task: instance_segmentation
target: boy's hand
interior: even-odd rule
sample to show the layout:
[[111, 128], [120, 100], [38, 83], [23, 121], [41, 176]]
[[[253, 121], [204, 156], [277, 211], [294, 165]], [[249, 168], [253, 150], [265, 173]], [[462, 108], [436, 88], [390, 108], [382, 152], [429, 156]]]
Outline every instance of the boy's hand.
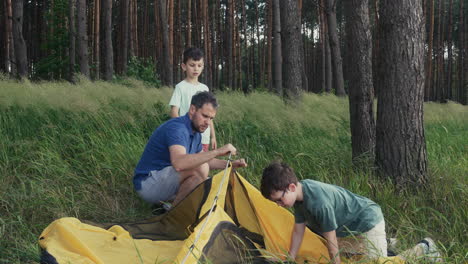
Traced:
[[244, 159], [238, 159], [240, 160], [236, 160], [232, 162], [232, 167], [234, 168], [247, 167], [247, 164]]
[[212, 150], [217, 149], [217, 142], [215, 137], [212, 137], [211, 140], [211, 148]]

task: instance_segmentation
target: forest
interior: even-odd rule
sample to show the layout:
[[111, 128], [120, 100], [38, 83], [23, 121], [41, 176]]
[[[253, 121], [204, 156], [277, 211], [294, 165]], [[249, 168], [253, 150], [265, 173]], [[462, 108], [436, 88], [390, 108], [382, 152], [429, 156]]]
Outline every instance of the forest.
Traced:
[[[14, 77], [21, 77], [36, 80], [73, 80], [73, 74], [80, 73], [93, 80], [110, 80], [123, 76], [133, 76], [145, 79], [157, 86], [175, 84], [183, 77], [180, 67], [182, 52], [188, 46], [202, 47], [206, 55], [206, 66], [202, 81], [214, 90], [240, 90], [246, 93], [260, 89], [288, 95], [291, 89], [317, 93], [325, 92], [343, 95], [349, 93], [349, 81], [353, 74], [352, 42], [361, 41], [357, 38], [350, 38], [350, 19], [356, 19], [345, 12], [351, 8], [357, 8], [347, 1], [319, 0], [278, 1], [274, 0], [30, 0], [19, 1], [5, 0], [0, 2], [0, 71]], [[449, 100], [467, 104], [467, 58], [466, 54], [468, 33], [466, 0], [420, 0], [424, 22], [424, 70], [425, 74], [424, 101], [445, 102]], [[377, 67], [385, 69], [389, 65], [381, 65], [382, 50], [387, 45], [382, 38], [385, 28], [379, 24], [386, 1], [370, 0], [359, 10], [366, 16], [367, 30], [365, 37], [370, 43], [366, 44], [371, 53], [374, 83], [378, 77]], [[302, 79], [300, 87], [287, 84], [288, 73], [281, 76], [281, 65], [288, 67], [286, 63], [297, 63]]]

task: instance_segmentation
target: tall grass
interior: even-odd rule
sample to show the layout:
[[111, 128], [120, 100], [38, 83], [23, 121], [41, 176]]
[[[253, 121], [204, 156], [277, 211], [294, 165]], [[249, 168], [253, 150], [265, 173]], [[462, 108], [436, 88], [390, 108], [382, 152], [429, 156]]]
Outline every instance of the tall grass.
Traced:
[[[114, 84], [81, 80], [77, 86], [63, 82], [21, 83], [0, 78], [0, 203], [0, 263], [38, 263], [37, 237], [48, 224], [59, 217], [71, 216], [98, 222], [130, 221], [149, 217], [150, 207], [136, 196], [131, 183], [133, 170], [152, 131], [169, 117], [167, 103], [173, 90], [148, 88], [141, 82], [129, 80], [124, 84]], [[327, 95], [306, 94], [300, 104], [286, 107], [278, 97], [264, 93], [254, 93], [248, 96], [238, 93], [218, 93], [220, 106], [215, 122], [218, 144], [232, 143], [239, 149], [239, 156], [247, 159], [249, 166], [240, 173], [258, 187], [261, 170], [273, 159], [282, 159], [294, 167], [299, 178], [311, 178], [339, 185], [371, 198], [382, 206], [388, 225], [388, 234], [401, 240], [401, 248], [409, 247], [427, 235], [439, 241], [448, 263], [463, 263], [467, 262], [468, 199], [467, 195], [468, 155], [467, 143], [468, 133], [467, 107], [452, 103], [442, 105], [429, 103], [425, 107], [425, 121], [430, 183], [426, 190], [396, 195], [391, 182], [374, 177], [371, 170], [352, 167], [347, 99]]]

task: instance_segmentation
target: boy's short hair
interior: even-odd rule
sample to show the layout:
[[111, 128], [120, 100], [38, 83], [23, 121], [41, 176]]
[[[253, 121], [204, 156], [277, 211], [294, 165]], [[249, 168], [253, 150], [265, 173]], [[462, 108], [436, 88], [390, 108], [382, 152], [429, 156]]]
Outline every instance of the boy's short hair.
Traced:
[[262, 194], [265, 198], [270, 199], [270, 195], [275, 191], [281, 191], [286, 190], [291, 183], [297, 184], [298, 181], [293, 169], [283, 162], [276, 161], [273, 162], [263, 170], [263, 174], [262, 176], [260, 189]]
[[183, 61], [184, 65], [189, 59], [195, 60], [193, 61], [198, 61], [204, 58], [204, 53], [201, 49], [194, 47], [190, 47], [185, 50], [183, 54]]
[[199, 91], [201, 92], [197, 92], [192, 98], [191, 101], [191, 105], [194, 105], [196, 109], [199, 109], [203, 107], [203, 105], [208, 103], [212, 105], [214, 107], [213, 108], [217, 109], [218, 105], [217, 100], [213, 93], [212, 93], [208, 91]]

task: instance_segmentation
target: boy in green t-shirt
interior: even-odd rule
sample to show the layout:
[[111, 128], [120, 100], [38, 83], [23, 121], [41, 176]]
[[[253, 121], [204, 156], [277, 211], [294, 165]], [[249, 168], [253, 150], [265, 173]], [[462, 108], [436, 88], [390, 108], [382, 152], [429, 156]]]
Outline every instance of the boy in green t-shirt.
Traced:
[[[384, 218], [380, 206], [369, 199], [351, 192], [341, 187], [317, 181], [307, 179], [299, 182], [292, 168], [284, 163], [274, 162], [264, 169], [260, 188], [263, 196], [283, 207], [294, 207], [295, 224], [293, 230], [289, 252], [289, 257], [294, 260], [301, 245], [306, 226], [316, 233], [324, 237], [329, 253], [335, 264], [341, 263], [339, 253], [364, 254], [371, 258], [387, 257], [387, 244]], [[413, 248], [398, 255], [405, 259], [417, 257], [424, 255], [431, 257], [430, 261], [437, 262], [441, 261], [440, 255], [432, 239], [426, 238]]]
[[[181, 66], [186, 76], [186, 78], [177, 84], [174, 91], [169, 104], [171, 107], [170, 116], [173, 118], [185, 115], [189, 111], [191, 99], [197, 92], [204, 91], [209, 91], [208, 87], [204, 84], [199, 82], [198, 79], [204, 68], [204, 54], [202, 49], [192, 47], [185, 50], [183, 54], [183, 62]], [[213, 122], [211, 122], [210, 127], [202, 133], [202, 147], [205, 152], [209, 150], [210, 142], [212, 149], [216, 149], [217, 145], [214, 126]]]

